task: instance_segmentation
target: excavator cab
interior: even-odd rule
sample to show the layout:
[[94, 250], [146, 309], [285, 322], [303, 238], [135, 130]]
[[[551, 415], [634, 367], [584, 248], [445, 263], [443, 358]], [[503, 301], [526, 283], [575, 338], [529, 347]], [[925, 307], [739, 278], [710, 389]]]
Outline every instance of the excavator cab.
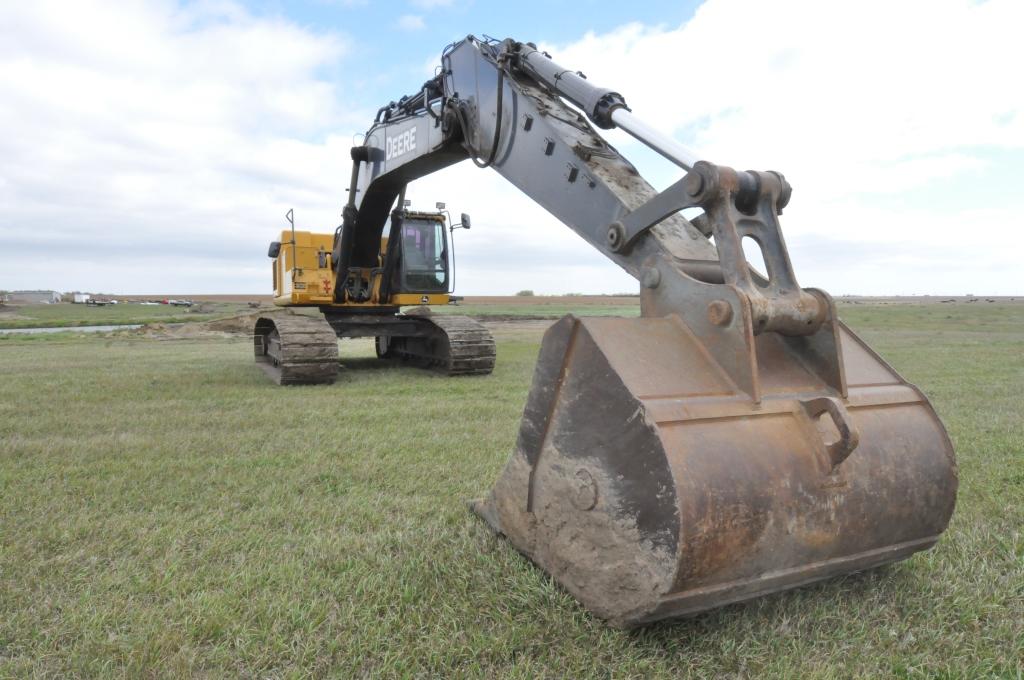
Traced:
[[429, 294], [447, 293], [449, 289], [449, 268], [447, 231], [443, 215], [428, 213], [410, 213], [402, 219], [399, 229], [400, 238], [398, 254], [398, 266], [394, 268], [392, 287], [393, 292]]

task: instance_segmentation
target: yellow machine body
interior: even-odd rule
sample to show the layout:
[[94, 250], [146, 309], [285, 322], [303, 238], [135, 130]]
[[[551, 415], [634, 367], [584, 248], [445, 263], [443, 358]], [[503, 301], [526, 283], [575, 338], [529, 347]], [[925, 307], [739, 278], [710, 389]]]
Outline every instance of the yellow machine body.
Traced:
[[[447, 305], [450, 301], [450, 293], [433, 293], [395, 292], [381, 300], [380, 291], [383, 273], [360, 273], [372, 293], [369, 300], [358, 302], [347, 299], [342, 304], [334, 300], [335, 276], [331, 261], [334, 233], [283, 230], [280, 235], [278, 255], [272, 259], [272, 274], [275, 305], [284, 307], [301, 306], [326, 306], [342, 308], [367, 308], [430, 305]], [[382, 269], [389, 238], [385, 236], [381, 240], [381, 245], [378, 260]], [[428, 213], [417, 213], [416, 218], [434, 220], [444, 226], [441, 216]]]

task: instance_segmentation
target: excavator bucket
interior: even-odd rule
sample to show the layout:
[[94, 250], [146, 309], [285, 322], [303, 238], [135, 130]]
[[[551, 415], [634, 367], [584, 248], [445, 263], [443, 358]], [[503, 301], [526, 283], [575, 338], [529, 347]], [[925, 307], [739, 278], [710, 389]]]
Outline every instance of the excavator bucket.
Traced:
[[834, 304], [824, 292], [796, 287], [772, 214], [766, 216], [758, 235], [771, 276], [760, 281], [729, 243], [744, 232], [726, 219], [715, 225], [721, 270], [718, 282], [679, 275], [671, 257], [649, 260], [642, 276], [642, 318], [562, 318], [544, 336], [515, 451], [488, 497], [473, 503], [474, 511], [594, 613], [617, 627], [631, 627], [704, 610], [899, 560], [935, 544], [952, 515], [957, 487], [956, 465], [949, 438], [927, 399], [836, 318]]

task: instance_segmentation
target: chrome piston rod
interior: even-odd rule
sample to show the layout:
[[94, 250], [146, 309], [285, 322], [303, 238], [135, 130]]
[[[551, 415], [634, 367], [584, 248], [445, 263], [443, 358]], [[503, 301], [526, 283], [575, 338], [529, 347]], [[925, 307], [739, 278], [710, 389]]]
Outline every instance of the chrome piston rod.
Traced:
[[517, 49], [522, 66], [534, 77], [582, 109], [591, 120], [601, 128], [619, 127], [638, 140], [671, 162], [688, 171], [701, 157], [672, 138], [658, 131], [635, 116], [628, 108], [622, 95], [612, 90], [592, 85], [582, 73], [569, 70], [557, 64], [546, 54], [529, 45], [519, 45]]
[[671, 162], [689, 172], [700, 158], [697, 154], [674, 139], [658, 131], [641, 120], [625, 107], [614, 108], [610, 116], [615, 125]]

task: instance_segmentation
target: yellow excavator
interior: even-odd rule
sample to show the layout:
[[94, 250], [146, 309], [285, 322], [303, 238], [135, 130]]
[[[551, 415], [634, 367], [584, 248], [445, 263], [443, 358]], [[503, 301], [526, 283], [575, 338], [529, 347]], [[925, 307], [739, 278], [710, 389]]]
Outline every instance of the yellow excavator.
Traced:
[[[276, 304], [319, 308], [320, 316], [272, 313], [256, 321], [255, 358], [279, 383], [331, 382], [337, 375], [337, 337], [375, 336], [378, 356], [422, 363], [453, 374], [491, 372], [495, 355], [491, 334], [468, 318], [401, 312], [403, 306], [448, 303], [450, 255], [444, 214], [409, 211], [404, 194], [409, 182], [463, 160], [493, 169], [640, 282], [640, 318], [562, 318], [544, 335], [515, 450], [490, 493], [471, 505], [475, 513], [598, 616], [618, 628], [681, 616], [905, 558], [936, 543], [949, 522], [957, 494], [957, 468], [950, 440], [927, 399], [842, 323], [825, 291], [799, 287], [778, 222], [793, 190], [780, 172], [740, 171], [704, 160], [637, 118], [618, 92], [593, 85], [582, 73], [561, 67], [533, 44], [468, 37], [445, 48], [437, 75], [412, 94], [381, 108], [361, 145], [352, 148], [352, 173], [341, 225], [332, 235], [287, 231], [272, 246]], [[682, 178], [658, 192], [595, 129], [619, 128], [681, 168]], [[745, 241], [762, 253], [765, 272], [751, 268], [743, 251]]]
[[[319, 234], [295, 230], [292, 210], [287, 216], [293, 227], [270, 245], [275, 305], [292, 308], [311, 307], [321, 310], [322, 318], [297, 314], [274, 314], [257, 319], [254, 335], [256, 361], [276, 383], [283, 385], [333, 383], [338, 373], [337, 338], [375, 337], [377, 357], [406, 361], [454, 375], [491, 373], [495, 360], [495, 343], [488, 329], [466, 316], [422, 314], [428, 305], [450, 304], [450, 263], [446, 211], [416, 212], [407, 211], [403, 196], [400, 210], [394, 211], [388, 236], [382, 237], [370, 267], [349, 266], [339, 292], [337, 260], [334, 255], [341, 241], [341, 234]], [[412, 304], [419, 313], [399, 314], [401, 308]], [[459, 228], [470, 228], [469, 216], [463, 214]]]

